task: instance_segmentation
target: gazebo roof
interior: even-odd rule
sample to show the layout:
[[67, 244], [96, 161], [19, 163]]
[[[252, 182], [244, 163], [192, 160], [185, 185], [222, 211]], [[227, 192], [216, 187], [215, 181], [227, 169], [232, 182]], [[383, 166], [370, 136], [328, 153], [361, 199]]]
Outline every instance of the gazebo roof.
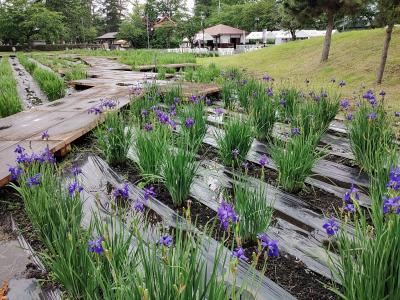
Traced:
[[244, 33], [245, 33], [245, 31], [240, 29], [229, 26], [223, 24], [220, 24], [207, 28], [204, 29], [204, 32], [207, 33], [212, 36], [227, 35], [240, 35]]
[[117, 34], [119, 33], [117, 32], [110, 32], [106, 33], [96, 38], [97, 39], [115, 39]]

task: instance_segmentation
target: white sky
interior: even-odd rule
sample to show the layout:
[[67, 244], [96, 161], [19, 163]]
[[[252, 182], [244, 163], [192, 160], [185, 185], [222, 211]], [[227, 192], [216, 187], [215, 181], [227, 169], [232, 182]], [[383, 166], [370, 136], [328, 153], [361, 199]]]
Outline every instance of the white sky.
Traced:
[[[184, 0], [185, 3], [186, 1], [186, 5], [190, 12], [191, 10], [192, 12], [194, 5], [194, 0]], [[132, 5], [130, 3], [128, 6], [128, 11], [130, 14], [131, 10]], [[139, 0], [139, 3], [146, 3], [146, 0]]]

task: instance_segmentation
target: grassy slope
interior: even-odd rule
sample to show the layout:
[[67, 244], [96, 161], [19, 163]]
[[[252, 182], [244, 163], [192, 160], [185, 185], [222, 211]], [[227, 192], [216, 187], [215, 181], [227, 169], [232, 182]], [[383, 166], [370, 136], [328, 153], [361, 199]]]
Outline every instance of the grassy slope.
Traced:
[[346, 97], [351, 97], [354, 92], [359, 92], [361, 85], [379, 91], [383, 89], [387, 92], [388, 110], [400, 110], [400, 30], [398, 26], [393, 34], [384, 77], [384, 83], [378, 87], [374, 82], [379, 63], [384, 37], [384, 30], [380, 29], [339, 33], [333, 36], [329, 61], [324, 64], [320, 63], [323, 39], [318, 38], [302, 41], [297, 41], [267, 48], [239, 55], [213, 58], [198, 59], [199, 63], [206, 64], [213, 62], [221, 67], [234, 66], [244, 69], [249, 73], [259, 76], [263, 74], [269, 74], [279, 81], [289, 80], [297, 84], [302, 84], [307, 77], [315, 87], [322, 87], [327, 85], [333, 76], [338, 81], [342, 79], [348, 84], [341, 90]]

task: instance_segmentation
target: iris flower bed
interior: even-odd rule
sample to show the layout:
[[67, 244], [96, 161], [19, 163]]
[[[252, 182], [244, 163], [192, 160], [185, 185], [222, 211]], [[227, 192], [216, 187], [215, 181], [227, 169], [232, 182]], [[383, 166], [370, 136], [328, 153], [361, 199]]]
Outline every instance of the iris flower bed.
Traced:
[[10, 115], [14, 114], [22, 110], [22, 105], [17, 90], [17, 84], [15, 79], [10, 65], [8, 61], [8, 57], [3, 57], [0, 62], [0, 117], [6, 117]]

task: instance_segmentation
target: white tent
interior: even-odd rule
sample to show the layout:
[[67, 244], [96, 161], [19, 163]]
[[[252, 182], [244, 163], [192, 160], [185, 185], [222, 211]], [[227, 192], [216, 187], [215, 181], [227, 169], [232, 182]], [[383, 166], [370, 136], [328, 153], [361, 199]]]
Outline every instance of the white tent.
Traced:
[[253, 32], [249, 33], [246, 37], [247, 42], [249, 40], [263, 40], [263, 32]]

